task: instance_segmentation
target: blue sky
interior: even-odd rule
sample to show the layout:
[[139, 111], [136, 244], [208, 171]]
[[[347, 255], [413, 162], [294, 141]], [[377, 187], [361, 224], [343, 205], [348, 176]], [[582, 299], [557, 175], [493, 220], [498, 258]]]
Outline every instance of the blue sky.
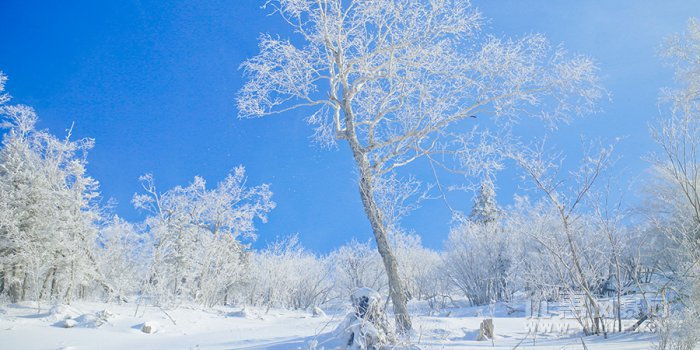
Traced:
[[[2, 0], [0, 4], [0, 69], [10, 77], [7, 87], [15, 102], [34, 106], [41, 119], [39, 126], [61, 136], [74, 121], [74, 136], [96, 138], [96, 146], [89, 156], [89, 173], [100, 181], [103, 199], [114, 198], [119, 202], [115, 212], [132, 221], [143, 218], [130, 204], [131, 196], [140, 189], [137, 179], [142, 173], [153, 173], [161, 191], [187, 182], [199, 174], [213, 184], [239, 163], [247, 167], [250, 184], [271, 183], [278, 207], [271, 213], [268, 224], [259, 225], [259, 245], [278, 236], [297, 233], [305, 246], [324, 253], [354, 237], [364, 241], [372, 236], [360, 202], [351, 158], [348, 149], [322, 150], [310, 143], [311, 130], [303, 121], [304, 114], [295, 112], [256, 120], [237, 120], [233, 96], [243, 83], [239, 63], [257, 53], [256, 40], [260, 33], [291, 35], [280, 19], [259, 6], [265, 1], [67, 1], [63, 2]], [[700, 0], [614, 1], [474, 0], [474, 4], [489, 20], [485, 30], [498, 36], [516, 36], [538, 32], [571, 51], [589, 55], [599, 63], [602, 80], [613, 98], [600, 104], [603, 112], [562, 126], [548, 136], [552, 146], [569, 154], [569, 161], [576, 161], [580, 136], [609, 140], [622, 136], [617, 150], [618, 162], [614, 170], [616, 186], [626, 189], [647, 166], [641, 157], [655, 150], [646, 130], [658, 115], [656, 101], [659, 87], [672, 85], [672, 73], [656, 55], [662, 38], [682, 31], [689, 16], [700, 17]], [[440, 248], [448, 233], [450, 216], [440, 201], [432, 201], [403, 222], [406, 227], [419, 233], [428, 247]], [[504, 171], [498, 180], [500, 202], [507, 205], [520, 186], [515, 171]], [[467, 193], [449, 196], [455, 207], [468, 211], [472, 201]], [[541, 137], [547, 130], [525, 124], [518, 133], [525, 138]]]

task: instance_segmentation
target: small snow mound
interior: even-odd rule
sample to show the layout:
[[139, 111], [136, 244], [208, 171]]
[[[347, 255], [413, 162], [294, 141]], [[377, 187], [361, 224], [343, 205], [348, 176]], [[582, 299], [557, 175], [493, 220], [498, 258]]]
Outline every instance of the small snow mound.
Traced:
[[332, 333], [324, 333], [308, 341], [302, 349], [309, 350], [335, 350], [339, 349], [346, 350], [348, 345], [347, 344], [347, 339], [335, 337]]
[[111, 318], [114, 316], [113, 312], [110, 311], [112, 310], [106, 309], [103, 310], [98, 312], [97, 315], [100, 318], [104, 320]]
[[70, 307], [65, 305], [54, 305], [49, 311], [49, 316], [48, 314], [49, 319], [56, 321], [60, 321], [68, 319], [73, 319], [80, 315], [81, 313]]
[[441, 328], [438, 328], [431, 330], [431, 333], [435, 335], [437, 337], [443, 339], [447, 339], [452, 336], [452, 332], [449, 331], [449, 330]]
[[248, 319], [255, 318], [255, 316], [250, 313], [247, 309], [244, 308], [239, 311], [231, 312], [226, 315], [227, 317], [244, 318]]
[[312, 310], [312, 316], [315, 317], [323, 317], [323, 318], [327, 317], [326, 313], [320, 308], [318, 307], [314, 307]]
[[97, 328], [101, 326], [105, 321], [101, 318], [98, 316], [94, 314], [83, 314], [75, 319], [75, 320], [78, 324], [80, 327], [91, 328]]
[[140, 327], [142, 332], [148, 334], [152, 334], [157, 332], [159, 327], [157, 323], [152, 321], [146, 321]]
[[463, 333], [463, 335], [457, 335], [460, 333], [454, 333], [455, 336], [453, 337], [448, 338], [448, 340], [453, 341], [474, 341], [479, 334], [479, 331], [477, 330], [465, 328], [464, 327], [460, 329]]
[[69, 318], [58, 322], [55, 325], [59, 327], [66, 328], [73, 328], [78, 324], [77, 321]]
[[63, 305], [58, 304], [53, 306], [52, 306], [49, 311], [49, 314], [53, 315], [64, 314], [66, 313], [68, 309], [67, 307]]

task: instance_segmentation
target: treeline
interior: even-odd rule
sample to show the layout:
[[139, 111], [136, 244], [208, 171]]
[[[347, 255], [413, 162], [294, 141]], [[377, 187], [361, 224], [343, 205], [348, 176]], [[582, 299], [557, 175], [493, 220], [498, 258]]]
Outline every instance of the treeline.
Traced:
[[[87, 153], [94, 143], [91, 139], [72, 140], [70, 132], [63, 140], [35, 127], [38, 117], [30, 107], [4, 104], [2, 108], [5, 132], [0, 153], [0, 294], [9, 301], [30, 300], [65, 302], [85, 298], [103, 298], [113, 300], [139, 300], [168, 306], [194, 302], [206, 306], [230, 303], [295, 308], [305, 308], [344, 298], [356, 287], [370, 287], [386, 294], [388, 285], [381, 258], [370, 242], [352, 241], [324, 257], [305, 250], [294, 236], [282, 239], [261, 250], [251, 249], [256, 222], [263, 223], [275, 205], [269, 185], [247, 186], [244, 167], [239, 166], [211, 189], [199, 176], [188, 185], [159, 192], [152, 174], [141, 177], [142, 191], [133, 197], [133, 205], [147, 214], [145, 221], [133, 224], [116, 217], [100, 206], [97, 181], [86, 175]], [[569, 221], [562, 221], [556, 206], [544, 199], [532, 202], [526, 197], [518, 197], [514, 206], [504, 209], [496, 206], [494, 185], [488, 178], [482, 185], [470, 216], [454, 225], [442, 253], [422, 247], [419, 236], [396, 231], [390, 237], [410, 299], [427, 300], [435, 307], [445, 306], [456, 296], [465, 297], [475, 305], [512, 300], [516, 295], [552, 301], [567, 293], [579, 293], [584, 286], [595, 297], [642, 291], [642, 283], [650, 282], [650, 271], [667, 274], [682, 265], [671, 251], [683, 245], [662, 231], [681, 219], [682, 211], [647, 217], [637, 226], [623, 225], [623, 212], [605, 213], [594, 202], [587, 206], [590, 211], [573, 213]], [[663, 193], [662, 200], [679, 198], [672, 193]], [[654, 190], [672, 191], [666, 186], [657, 185]]]
[[[87, 153], [94, 141], [88, 139], [71, 140], [70, 133], [62, 140], [35, 127], [37, 116], [29, 107], [4, 104], [2, 108], [6, 130], [0, 152], [0, 216], [0, 294], [9, 301], [34, 300], [68, 303], [75, 299], [96, 298], [119, 301], [132, 300], [171, 306], [189, 302], [209, 306], [221, 304], [256, 305], [292, 308], [306, 308], [345, 299], [354, 288], [369, 287], [386, 294], [388, 284], [381, 258], [370, 242], [353, 241], [322, 257], [303, 248], [295, 237], [284, 238], [259, 251], [251, 248], [256, 224], [264, 222], [275, 205], [269, 185], [247, 186], [244, 167], [236, 167], [226, 178], [213, 187], [197, 176], [188, 186], [179, 186], [162, 192], [157, 189], [152, 174], [141, 177], [142, 191], [133, 197], [133, 205], [146, 213], [145, 221], [134, 224], [114, 216], [100, 206], [97, 181], [86, 175]], [[675, 245], [650, 222], [638, 227], [623, 226], [620, 212], [605, 216], [599, 211], [577, 213], [573, 222], [562, 222], [555, 206], [545, 200], [531, 202], [527, 197], [518, 197], [514, 206], [505, 209], [497, 207], [493, 182], [484, 180], [470, 216], [454, 226], [441, 253], [423, 247], [418, 236], [394, 230], [390, 237], [410, 299], [426, 300], [435, 308], [447, 306], [454, 297], [465, 297], [475, 305], [511, 300], [517, 296], [551, 301], [566, 293], [579, 293], [584, 285], [596, 297], [638, 292], [649, 279], [649, 271], [668, 272], [679, 263], [673, 261], [674, 254], [658, 253]], [[572, 230], [573, 242], [567, 241], [566, 230]], [[580, 264], [579, 275], [570, 268]]]

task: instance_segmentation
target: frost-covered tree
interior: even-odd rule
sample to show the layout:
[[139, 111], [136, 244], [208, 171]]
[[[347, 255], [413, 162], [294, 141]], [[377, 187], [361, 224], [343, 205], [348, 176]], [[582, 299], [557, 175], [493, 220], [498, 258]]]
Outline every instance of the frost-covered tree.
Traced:
[[550, 253], [546, 246], [539, 241], [543, 240], [552, 241], [552, 233], [561, 232], [561, 226], [554, 212], [543, 202], [532, 203], [528, 197], [522, 196], [516, 196], [514, 205], [508, 209], [507, 219], [503, 224], [503, 228], [510, 238], [509, 248], [511, 252], [510, 281], [513, 290], [522, 291], [535, 302], [546, 300], [556, 300], [562, 291], [562, 287], [570, 284], [566, 274], [562, 274], [562, 268], [557, 260]]
[[[615, 293], [616, 305], [622, 305], [622, 296], [633, 292], [646, 291], [641, 285], [641, 281], [637, 276], [642, 272], [645, 264], [649, 264], [649, 260], [653, 261], [653, 254], [662, 255], [666, 253], [662, 247], [656, 244], [654, 237], [644, 238], [645, 231], [641, 224], [633, 225], [625, 225], [625, 221], [630, 219], [630, 214], [623, 209], [621, 200], [611, 203], [609, 199], [611, 190], [607, 187], [604, 192], [595, 195], [589, 195], [589, 201], [594, 213], [592, 217], [593, 230], [604, 235], [607, 246], [605, 250], [609, 255], [608, 259], [610, 268], [607, 280], [603, 287], [606, 294]], [[616, 325], [618, 333], [623, 331], [622, 321], [623, 313], [622, 307], [618, 307], [615, 311]]]
[[652, 160], [654, 170], [657, 175], [656, 183], [652, 187], [652, 195], [661, 210], [650, 215], [657, 229], [671, 241], [672, 256], [676, 258], [665, 270], [671, 273], [685, 305], [684, 317], [680, 318], [673, 332], [677, 348], [684, 348], [681, 341], [688, 341], [694, 345], [700, 338], [695, 322], [700, 316], [700, 239], [700, 21], [690, 18], [686, 33], [670, 37], [665, 43], [662, 53], [670, 62], [675, 71], [676, 79], [680, 86], [662, 90], [662, 109], [664, 117], [657, 126], [651, 128], [652, 135], [661, 149], [660, 155]]
[[10, 99], [10, 98], [9, 94], [5, 92], [5, 85], [7, 81], [7, 77], [1, 70], [0, 73], [0, 106], [4, 106]]
[[[700, 180], [700, 20], [690, 19], [687, 33], [669, 38], [666, 43], [663, 53], [671, 62], [676, 74], [677, 81], [682, 85], [677, 89], [662, 89], [662, 102], [666, 108], [666, 118], [660, 122], [660, 126], [652, 128], [652, 135], [662, 149], [661, 155], [653, 161], [656, 170], [665, 181], [673, 186], [680, 197], [676, 197], [676, 203], [669, 201], [680, 215], [677, 219], [687, 221], [678, 225], [689, 227], [687, 240], [698, 241], [700, 237]], [[663, 200], [673, 199], [664, 195]]]
[[[94, 246], [100, 217], [96, 202], [98, 183], [86, 174], [86, 154], [93, 144], [92, 139], [70, 140], [70, 131], [64, 139], [59, 139], [45, 131], [36, 130], [37, 117], [31, 107], [7, 104], [0, 106], [3, 127], [8, 129], [3, 138], [0, 154], [0, 207], [4, 211], [0, 220], [0, 292], [9, 296], [11, 300], [32, 299], [36, 300], [49, 299], [69, 302], [76, 297], [83, 297], [96, 286], [109, 293], [113, 291], [98, 268], [94, 253]], [[1, 95], [1, 100], [7, 103], [7, 95]], [[0, 75], [0, 88], [5, 78]]]
[[148, 271], [148, 258], [151, 252], [149, 250], [152, 245], [147, 235], [137, 229], [134, 225], [115, 215], [112, 220], [101, 228], [98, 235], [96, 253], [101, 271], [114, 288], [117, 295], [122, 296], [136, 295]]
[[460, 220], [459, 224], [451, 230], [449, 237], [445, 244], [445, 270], [452, 284], [456, 286], [473, 304], [480, 305], [491, 302], [509, 300], [511, 294], [509, 276], [510, 265], [509, 234], [504, 229], [496, 199], [495, 184], [489, 175], [482, 179], [480, 186], [475, 194], [473, 208], [467, 220]]
[[276, 206], [271, 199], [272, 194], [268, 184], [251, 187], [247, 187], [244, 167], [239, 166], [213, 189], [207, 189], [205, 179], [198, 177], [187, 187], [178, 186], [163, 193], [157, 191], [152, 175], [146, 175], [141, 178], [145, 193], [134, 195], [133, 202], [136, 207], [150, 213], [144, 223], [154, 240], [149, 274], [144, 284], [145, 290], [166, 302], [179, 302], [183, 300], [192, 300], [208, 306], [223, 302], [229, 291], [241, 279], [247, 260], [247, 246], [241, 240], [255, 238], [255, 219], [266, 222], [268, 212]]
[[471, 212], [469, 218], [471, 221], [485, 224], [495, 222], [499, 216], [499, 210], [496, 201], [496, 197], [495, 186], [492, 179], [489, 177], [485, 177], [482, 181], [479, 189], [476, 195], [474, 204]]
[[[240, 117], [258, 117], [303, 108], [308, 110], [308, 122], [315, 127], [315, 139], [327, 146], [341, 141], [348, 146], [359, 176], [359, 192], [388, 276], [389, 289], [399, 330], [409, 330], [411, 324], [406, 304], [407, 298], [396, 258], [387, 240], [388, 226], [387, 219], [377, 202], [377, 183], [425, 157], [442, 164], [441, 158], [449, 158], [470, 169], [482, 168], [486, 147], [477, 143], [481, 130], [469, 128], [476, 120], [470, 116], [492, 117], [505, 123], [522, 117], [535, 116], [551, 122], [589, 111], [600, 96], [595, 64], [585, 57], [568, 55], [563, 49], [553, 49], [542, 35], [529, 35], [519, 39], [502, 39], [480, 33], [483, 17], [466, 1], [406, 1], [279, 0], [266, 3], [292, 27], [295, 37], [289, 40], [266, 34], [259, 39], [260, 53], [242, 64], [247, 80], [236, 98]], [[446, 157], [432, 157], [435, 153]]]
[[603, 170], [610, 165], [613, 147], [608, 147], [586, 155], [578, 170], [571, 172], [568, 179], [560, 178], [561, 161], [555, 157], [551, 159], [544, 155], [543, 145], [533, 148], [523, 147], [511, 154], [524, 172], [526, 177], [543, 196], [543, 200], [547, 203], [546, 209], [555, 215], [557, 222], [557, 229], [545, 231], [534, 231], [531, 237], [541, 244], [556, 262], [560, 272], [569, 283], [562, 285], [568, 293], [580, 293], [585, 299], [586, 313], [577, 319], [587, 334], [598, 334], [606, 332], [598, 299], [598, 291], [608, 272], [607, 268], [601, 270], [602, 265], [607, 267], [607, 255], [600, 255], [600, 249], [591, 249], [607, 238], [591, 235], [591, 222], [582, 208], [586, 197], [599, 179]]

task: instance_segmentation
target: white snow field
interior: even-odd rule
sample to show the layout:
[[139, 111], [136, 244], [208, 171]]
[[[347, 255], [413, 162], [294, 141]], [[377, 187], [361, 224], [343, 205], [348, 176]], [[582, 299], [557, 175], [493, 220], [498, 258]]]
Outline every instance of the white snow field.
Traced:
[[[342, 349], [342, 340], [333, 337], [333, 331], [346, 315], [341, 311], [331, 312], [326, 309], [326, 315], [314, 317], [311, 311], [293, 311], [272, 309], [220, 307], [208, 310], [185, 307], [165, 311], [155, 307], [138, 307], [134, 304], [119, 305], [87, 302], [76, 302], [71, 305], [49, 308], [45, 306], [37, 314], [37, 305], [30, 303], [11, 304], [0, 307], [0, 349], [246, 349], [251, 350], [318, 349]], [[574, 320], [557, 318], [494, 317], [495, 341], [476, 341], [480, 323], [488, 312], [488, 308], [463, 308], [447, 310], [436, 316], [414, 316], [414, 332], [409, 343], [422, 349], [531, 349], [646, 349], [653, 345], [655, 335], [649, 332], [611, 334], [608, 339], [598, 336], [583, 337]], [[145, 323], [150, 329], [150, 335], [141, 331]], [[506, 312], [496, 311], [495, 316], [507, 316]], [[627, 326], [634, 321], [626, 320]], [[538, 332], [533, 332], [536, 324]]]

